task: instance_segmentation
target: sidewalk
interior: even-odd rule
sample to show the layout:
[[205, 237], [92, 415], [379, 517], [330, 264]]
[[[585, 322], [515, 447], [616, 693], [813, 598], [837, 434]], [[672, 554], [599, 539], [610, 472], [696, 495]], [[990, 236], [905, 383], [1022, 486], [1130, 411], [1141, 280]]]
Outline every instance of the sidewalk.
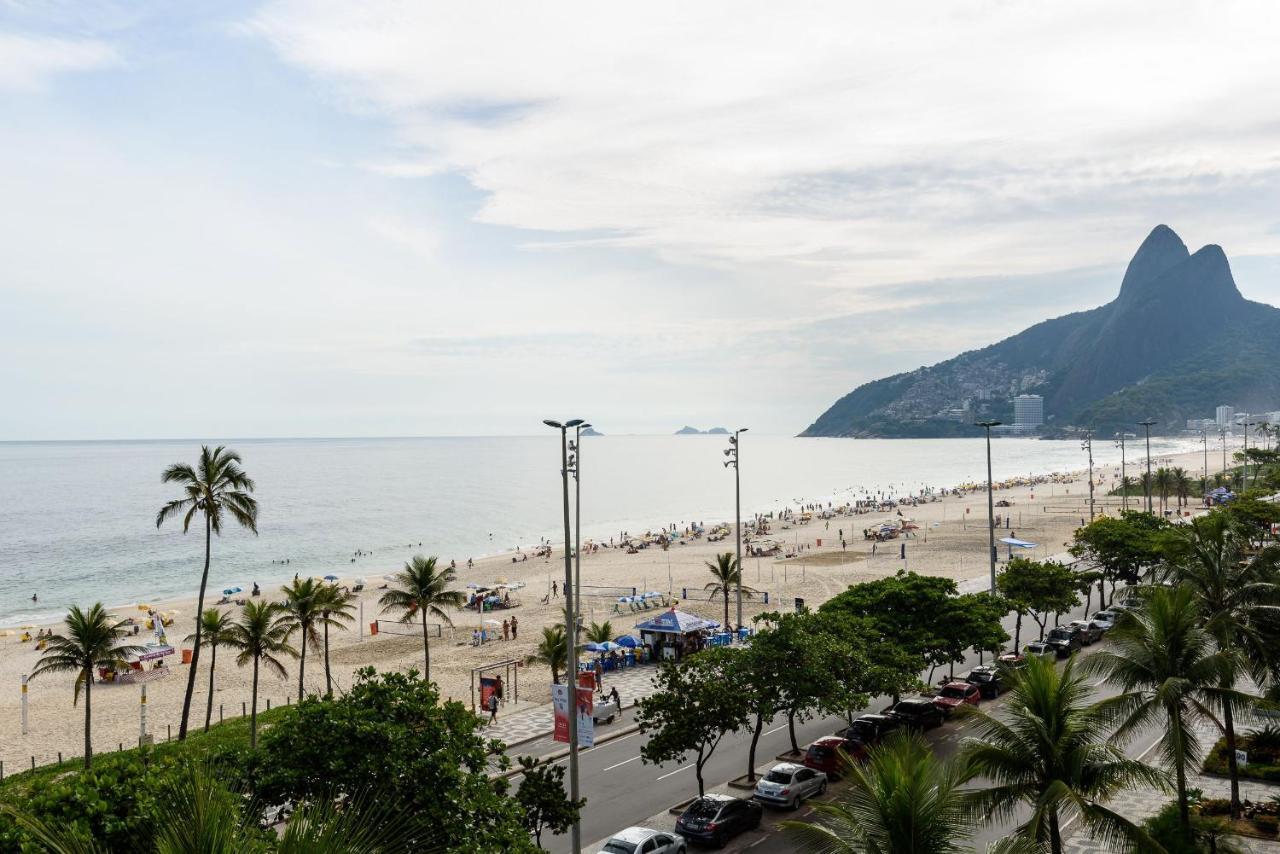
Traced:
[[[552, 704], [546, 703], [504, 716], [500, 709], [497, 722], [482, 729], [479, 734], [486, 739], [498, 739], [510, 747], [533, 739], [551, 734], [554, 729], [554, 716]], [[653, 665], [643, 665], [605, 674], [603, 686], [606, 694], [616, 686], [625, 709], [630, 709], [637, 700], [649, 696], [654, 690], [654, 679], [657, 673], [657, 667]]]
[[[1138, 823], [1155, 814], [1166, 804], [1173, 800], [1172, 794], [1145, 787], [1125, 790], [1106, 805], [1133, 822]], [[1075, 831], [1064, 842], [1064, 852], [1071, 854], [1092, 854], [1112, 851], [1103, 843], [1090, 837], [1077, 823], [1068, 832]], [[1188, 788], [1201, 790], [1206, 798], [1229, 798], [1230, 782], [1226, 777], [1208, 776], [1197, 772], [1189, 775]], [[1240, 780], [1240, 792], [1242, 800], [1261, 802], [1280, 794], [1280, 786], [1246, 778]], [[1237, 836], [1232, 839], [1242, 850], [1251, 854], [1277, 854], [1280, 850], [1280, 841], [1269, 841]], [[1195, 731], [1203, 745], [1212, 746], [1221, 735], [1211, 724], [1200, 724]]]

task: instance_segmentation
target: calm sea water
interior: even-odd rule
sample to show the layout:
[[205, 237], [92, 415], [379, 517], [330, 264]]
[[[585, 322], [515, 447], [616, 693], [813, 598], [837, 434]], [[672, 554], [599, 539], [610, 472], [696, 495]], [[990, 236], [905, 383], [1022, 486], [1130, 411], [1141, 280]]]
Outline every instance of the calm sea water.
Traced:
[[[280, 440], [231, 440], [258, 486], [260, 536], [229, 527], [215, 544], [210, 588], [276, 583], [297, 573], [381, 576], [418, 551], [460, 560], [549, 539], [562, 540], [558, 435], [537, 437]], [[69, 604], [102, 601], [108, 605], [194, 595], [203, 558], [200, 530], [183, 536], [179, 521], [156, 530], [155, 512], [178, 491], [159, 482], [162, 469], [174, 461], [195, 461], [200, 442], [192, 441], [0, 443], [0, 626], [59, 616]], [[787, 438], [745, 434], [743, 446], [743, 514], [809, 501], [842, 501], [881, 488], [895, 494], [986, 479], [983, 440], [848, 440]], [[605, 537], [675, 523], [731, 519], [733, 514], [733, 475], [723, 464], [724, 436], [607, 436], [583, 440], [583, 537]], [[993, 443], [995, 478], [1081, 468], [1087, 463], [1078, 443], [1003, 438]], [[1108, 442], [1098, 442], [1095, 461], [1119, 461], [1119, 452]], [[1175, 450], [1174, 442], [1153, 442], [1153, 453]], [[373, 555], [350, 562], [357, 549]]]

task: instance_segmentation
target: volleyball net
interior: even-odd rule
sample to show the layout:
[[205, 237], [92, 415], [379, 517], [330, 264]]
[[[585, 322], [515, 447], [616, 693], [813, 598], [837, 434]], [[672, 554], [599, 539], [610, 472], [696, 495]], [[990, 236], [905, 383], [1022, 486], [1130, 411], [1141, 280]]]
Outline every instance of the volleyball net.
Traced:
[[[407, 623], [396, 621], [378, 619], [374, 622], [378, 634], [406, 635], [422, 637], [423, 629], [421, 622], [413, 622]], [[443, 628], [441, 624], [428, 623], [426, 629], [428, 638], [442, 638]]]

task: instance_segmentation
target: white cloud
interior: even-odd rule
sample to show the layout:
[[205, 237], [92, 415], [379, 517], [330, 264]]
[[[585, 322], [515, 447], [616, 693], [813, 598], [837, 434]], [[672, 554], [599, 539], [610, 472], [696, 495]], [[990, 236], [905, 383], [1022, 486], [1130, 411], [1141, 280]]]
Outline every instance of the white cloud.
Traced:
[[37, 91], [47, 86], [54, 77], [63, 74], [95, 70], [117, 64], [120, 57], [111, 45], [100, 40], [86, 39], [70, 39], [0, 32], [0, 90], [21, 91]]
[[1265, 223], [1233, 202], [1209, 210], [1184, 198], [1273, 196], [1280, 166], [1274, 117], [1280, 107], [1280, 67], [1272, 60], [1280, 13], [1263, 2], [1197, 3], [1172, 12], [1161, 2], [1010, 4], [977, 0], [943, 7], [874, 3], [663, 2], [634, 5], [568, 2], [546, 4], [388, 2], [356, 5], [335, 0], [282, 0], [270, 4], [247, 25], [289, 61], [337, 85], [348, 105], [389, 116], [398, 134], [387, 157], [370, 159], [383, 174], [414, 176], [457, 171], [489, 194], [481, 221], [549, 232], [600, 233], [598, 245], [642, 247], [678, 260], [740, 266], [783, 262], [796, 283], [856, 285], [954, 275], [1010, 274], [1116, 260], [1158, 221], [1175, 220], [1193, 241], [1199, 231], [1239, 252], [1268, 248]]

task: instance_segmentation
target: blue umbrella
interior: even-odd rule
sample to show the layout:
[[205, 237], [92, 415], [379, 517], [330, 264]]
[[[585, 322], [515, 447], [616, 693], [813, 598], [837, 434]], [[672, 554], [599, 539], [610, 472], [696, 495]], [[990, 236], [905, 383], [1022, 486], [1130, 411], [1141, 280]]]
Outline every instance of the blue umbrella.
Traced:
[[619, 650], [624, 648], [620, 644], [610, 641], [597, 644], [598, 651], [607, 653]]
[[588, 642], [584, 647], [585, 651], [596, 652], [602, 651], [600, 645], [594, 642]]
[[224, 596], [225, 595], [229, 596], [243, 591], [241, 587], [230, 587], [232, 588], [227, 588], [222, 591]]
[[335, 582], [338, 580], [338, 576], [334, 575], [328, 575], [324, 576], [324, 581]]
[[634, 649], [638, 647], [639, 643], [637, 639], [631, 636], [624, 635], [616, 638], [615, 641], [619, 646], [627, 648]]
[[633, 601], [633, 597], [629, 596], [624, 596], [620, 597], [616, 600], [620, 603], [630, 603]]

